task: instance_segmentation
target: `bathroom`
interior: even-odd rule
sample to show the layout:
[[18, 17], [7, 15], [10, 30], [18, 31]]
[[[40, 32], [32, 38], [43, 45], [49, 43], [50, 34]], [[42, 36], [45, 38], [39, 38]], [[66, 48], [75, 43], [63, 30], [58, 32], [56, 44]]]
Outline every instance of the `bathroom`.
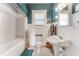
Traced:
[[[78, 18], [79, 12], [79, 3], [1, 3], [0, 6], [0, 16], [1, 14], [0, 19], [0, 55], [5, 56], [19, 56], [23, 55], [22, 56], [26, 54], [25, 52], [27, 52], [31, 51], [31, 56], [79, 56], [79, 51], [78, 53], [79, 47], [79, 35], [78, 37], [79, 33], [79, 27], [78, 29], [79, 23], [79, 16]], [[27, 54], [28, 56], [28, 53]]]

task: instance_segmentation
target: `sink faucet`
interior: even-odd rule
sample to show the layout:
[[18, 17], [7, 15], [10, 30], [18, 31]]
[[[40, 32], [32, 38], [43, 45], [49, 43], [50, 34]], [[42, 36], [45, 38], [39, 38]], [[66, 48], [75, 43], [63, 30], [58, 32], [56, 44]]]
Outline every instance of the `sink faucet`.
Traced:
[[64, 39], [60, 36], [58, 37], [62, 40]]

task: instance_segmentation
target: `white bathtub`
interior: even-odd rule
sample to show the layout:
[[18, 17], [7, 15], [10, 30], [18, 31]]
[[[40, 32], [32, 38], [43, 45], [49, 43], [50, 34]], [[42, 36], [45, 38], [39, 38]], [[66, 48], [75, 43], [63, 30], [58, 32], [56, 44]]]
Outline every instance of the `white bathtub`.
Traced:
[[15, 39], [13, 40], [8, 42], [2, 45], [0, 45], [0, 56], [18, 56], [24, 51], [25, 47], [25, 43], [24, 39]]

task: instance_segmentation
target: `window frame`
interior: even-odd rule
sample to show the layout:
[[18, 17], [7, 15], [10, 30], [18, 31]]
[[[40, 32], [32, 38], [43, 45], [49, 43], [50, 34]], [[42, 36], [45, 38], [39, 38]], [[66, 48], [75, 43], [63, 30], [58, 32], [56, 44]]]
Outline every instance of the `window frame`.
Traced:
[[[47, 25], [47, 10], [32, 10], [32, 22], [33, 26], [45, 26], [46, 23]], [[34, 13], [35, 15], [37, 13], [42, 13], [46, 16], [45, 17], [44, 25], [35, 25]]]
[[[70, 26], [70, 18], [68, 17], [68, 25], [60, 25], [60, 15], [59, 16], [58, 25], [62, 27]], [[68, 14], [68, 15], [69, 17], [69, 15], [68, 11], [67, 10], [63, 10], [63, 11], [58, 14], [67, 14]]]
[[[45, 24], [45, 20], [43, 18], [43, 24], [41, 25], [42, 24], [37, 24], [35, 23], [36, 19], [35, 18], [35, 14], [34, 17], [34, 25], [37, 26], [43, 26]], [[38, 14], [39, 14], [39, 13], [38, 12]], [[45, 18], [45, 17], [44, 16], [44, 18]]]

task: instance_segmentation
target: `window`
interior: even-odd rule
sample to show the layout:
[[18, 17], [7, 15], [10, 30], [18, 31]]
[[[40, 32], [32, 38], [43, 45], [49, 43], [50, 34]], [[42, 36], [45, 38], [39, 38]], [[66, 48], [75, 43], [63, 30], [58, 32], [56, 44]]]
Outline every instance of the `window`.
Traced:
[[35, 21], [35, 25], [44, 25], [45, 19], [45, 18], [44, 14], [35, 14], [34, 17]]
[[62, 26], [68, 26], [69, 24], [69, 17], [68, 13], [60, 13], [59, 16], [59, 25]]

